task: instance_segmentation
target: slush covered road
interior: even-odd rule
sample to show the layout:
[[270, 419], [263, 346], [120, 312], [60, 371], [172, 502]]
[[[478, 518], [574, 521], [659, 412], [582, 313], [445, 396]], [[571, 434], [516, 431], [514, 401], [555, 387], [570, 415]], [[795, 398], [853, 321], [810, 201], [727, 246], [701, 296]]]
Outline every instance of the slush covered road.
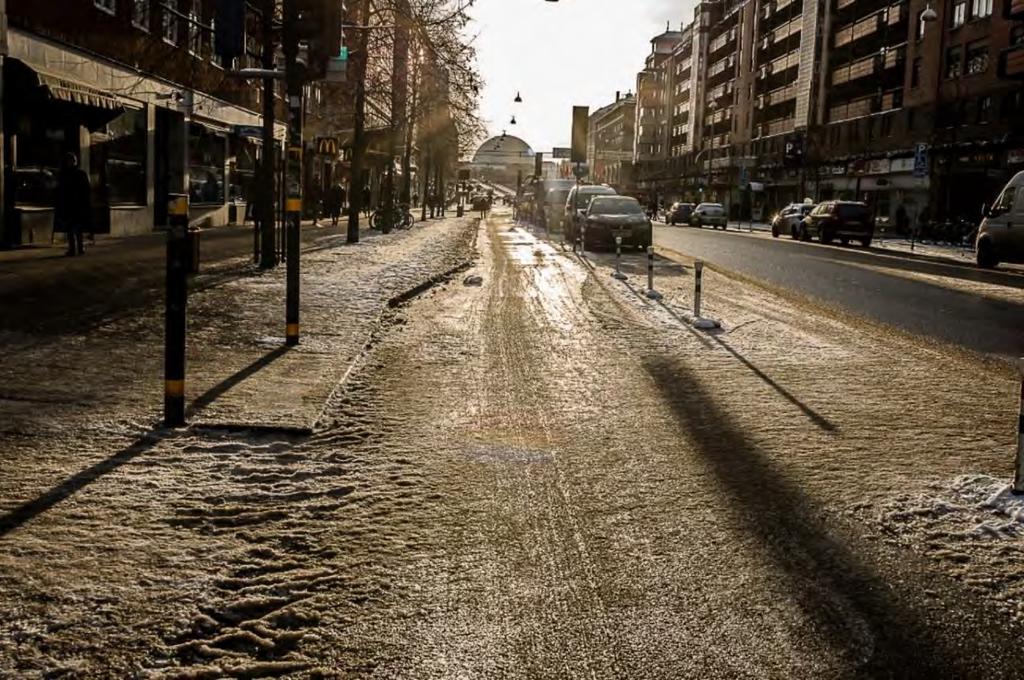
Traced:
[[1019, 270], [982, 271], [970, 266], [912, 258], [856, 247], [826, 246], [755, 234], [666, 226], [655, 229], [655, 247], [665, 247], [705, 261], [722, 270], [741, 274], [785, 291], [805, 295], [854, 314], [910, 332], [986, 353], [1008, 356], [1024, 356], [1024, 274]]
[[[239, 677], [522, 678], [1019, 678], [1024, 674], [1018, 647], [1024, 591], [1020, 526], [1004, 493], [1018, 384], [1002, 366], [818, 313], [761, 289], [709, 271], [705, 304], [725, 328], [705, 335], [680, 322], [693, 270], [674, 262], [659, 262], [660, 304], [643, 297], [634, 258], [626, 282], [612, 280], [609, 255], [577, 257], [535, 237], [500, 210], [480, 228], [425, 224], [393, 238], [385, 259], [463, 252], [465, 233], [476, 236], [475, 262], [465, 274], [388, 309], [349, 375], [327, 401], [319, 427], [310, 435], [220, 427], [157, 430], [118, 452], [115, 421], [93, 430], [58, 421], [49, 430], [12, 435], [2, 452], [0, 560], [0, 676], [203, 678]], [[368, 276], [354, 248], [324, 250], [306, 270], [337, 297]], [[209, 288], [197, 295], [201, 327], [215, 325], [225, 304], [242, 302], [252, 291]], [[344, 332], [356, 315], [330, 312], [316, 321], [320, 336]], [[65, 410], [40, 401], [38, 421]]]

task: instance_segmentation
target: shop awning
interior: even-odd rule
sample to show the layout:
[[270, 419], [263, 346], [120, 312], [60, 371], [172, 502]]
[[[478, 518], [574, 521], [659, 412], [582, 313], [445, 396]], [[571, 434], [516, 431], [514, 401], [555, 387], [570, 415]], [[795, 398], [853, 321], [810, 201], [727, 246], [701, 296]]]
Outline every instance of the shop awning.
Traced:
[[114, 111], [122, 112], [126, 110], [124, 102], [109, 94], [85, 84], [33, 69], [37, 79], [39, 87], [44, 88], [49, 96], [53, 99], [86, 106]]
[[8, 91], [18, 92], [20, 96], [9, 103], [21, 114], [33, 116], [41, 114], [47, 115], [48, 107], [53, 107], [52, 111], [76, 119], [90, 130], [99, 129], [129, 109], [141, 109], [142, 105], [119, 97], [112, 93], [65, 76], [56, 74], [16, 59], [9, 59], [4, 61], [4, 75]]

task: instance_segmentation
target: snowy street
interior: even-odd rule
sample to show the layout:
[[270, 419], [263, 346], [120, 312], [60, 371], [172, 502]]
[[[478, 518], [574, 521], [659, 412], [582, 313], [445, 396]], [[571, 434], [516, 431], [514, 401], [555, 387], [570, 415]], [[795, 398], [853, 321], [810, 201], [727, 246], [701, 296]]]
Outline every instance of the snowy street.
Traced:
[[487, 221], [444, 219], [350, 247], [329, 239], [304, 260], [304, 344], [283, 356], [270, 339], [280, 334], [282, 273], [243, 275], [205, 288], [192, 299], [189, 396], [193, 425], [175, 431], [158, 428], [160, 309], [113, 320], [91, 333], [5, 335], [0, 402], [0, 610], [0, 677], [502, 677], [675, 678], [1022, 677], [1024, 669], [1016, 644], [1024, 630], [1024, 504], [1007, 494], [1015, 438], [1017, 377], [1008, 363], [940, 345], [715, 271], [704, 271], [704, 309], [723, 326], [710, 334], [694, 330], [684, 320], [692, 301], [693, 260], [680, 248], [657, 258], [656, 283], [663, 301], [647, 300], [643, 259], [631, 256], [623, 283], [612, 278], [612, 254], [578, 256], [535, 236], [497, 209]]

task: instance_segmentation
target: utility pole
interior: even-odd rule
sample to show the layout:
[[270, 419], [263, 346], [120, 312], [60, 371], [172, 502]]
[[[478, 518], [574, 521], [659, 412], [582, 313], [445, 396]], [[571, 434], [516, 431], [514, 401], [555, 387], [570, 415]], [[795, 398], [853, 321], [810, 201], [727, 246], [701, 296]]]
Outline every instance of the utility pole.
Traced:
[[368, 57], [368, 43], [367, 26], [370, 15], [370, 0], [362, 0], [360, 4], [359, 19], [363, 27], [357, 31], [356, 51], [355, 52], [354, 123], [351, 179], [350, 177], [349, 202], [350, 208], [348, 218], [347, 243], [359, 243], [359, 226], [360, 212], [363, 208], [363, 188], [365, 184], [363, 176], [366, 151], [365, 124], [366, 77]]
[[[273, 268], [277, 263], [275, 243], [275, 224], [276, 220], [274, 178], [276, 162], [274, 129], [275, 123], [275, 79], [265, 77], [262, 82], [263, 91], [262, 100], [263, 111], [262, 122], [262, 153], [260, 167], [259, 190], [257, 196], [258, 233], [257, 237], [260, 269]], [[269, 71], [274, 69], [275, 42], [274, 37], [274, 0], [263, 0], [261, 22], [262, 44], [261, 67]]]
[[297, 33], [298, 19], [297, 0], [284, 0], [284, 34], [283, 49], [286, 61], [285, 70], [289, 114], [285, 182], [287, 187], [286, 204], [286, 344], [291, 347], [299, 343], [299, 288], [300, 282], [299, 257], [302, 199], [302, 134], [303, 112], [303, 81], [304, 71], [297, 62], [299, 45]]

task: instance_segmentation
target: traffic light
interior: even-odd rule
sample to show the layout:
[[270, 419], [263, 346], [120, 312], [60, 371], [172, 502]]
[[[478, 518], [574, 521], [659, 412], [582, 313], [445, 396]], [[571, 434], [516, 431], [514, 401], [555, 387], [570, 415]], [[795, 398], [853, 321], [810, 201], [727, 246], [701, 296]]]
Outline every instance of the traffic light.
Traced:
[[246, 18], [246, 0], [216, 0], [215, 8], [214, 37], [214, 52], [228, 64], [234, 59], [244, 56], [245, 52]]
[[296, 3], [295, 24], [293, 28], [295, 39], [308, 45], [307, 79], [312, 80], [325, 79], [329, 60], [342, 58], [342, 27], [344, 4], [341, 0], [291, 0]]

